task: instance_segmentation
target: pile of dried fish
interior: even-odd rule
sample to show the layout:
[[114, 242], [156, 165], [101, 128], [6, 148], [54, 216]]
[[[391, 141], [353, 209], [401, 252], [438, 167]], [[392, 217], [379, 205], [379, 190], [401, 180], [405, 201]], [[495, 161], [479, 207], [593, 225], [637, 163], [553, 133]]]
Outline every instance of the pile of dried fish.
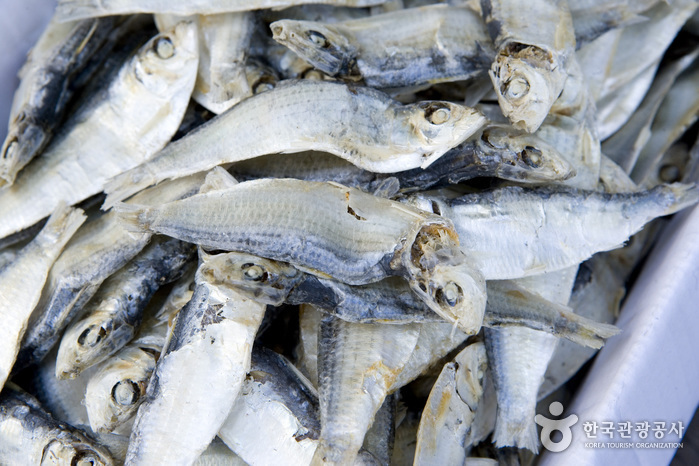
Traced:
[[441, 464], [530, 463], [540, 448], [534, 418], [538, 401], [554, 392], [565, 394], [577, 388], [569, 380], [619, 329], [613, 325], [628, 282], [664, 224], [659, 219], [697, 203], [699, 22], [694, 0], [620, 2], [548, 0], [497, 0], [434, 2], [423, 0], [96, 1], [59, 0], [55, 15], [21, 69], [0, 166], [0, 464], [301, 464]]

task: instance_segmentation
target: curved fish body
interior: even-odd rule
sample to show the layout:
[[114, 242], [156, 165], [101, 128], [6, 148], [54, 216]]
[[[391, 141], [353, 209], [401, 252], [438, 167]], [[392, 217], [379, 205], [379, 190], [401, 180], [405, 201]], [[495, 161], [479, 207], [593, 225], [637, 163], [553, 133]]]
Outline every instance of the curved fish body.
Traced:
[[696, 203], [699, 197], [696, 185], [671, 184], [658, 186], [650, 190], [630, 193], [609, 194], [582, 190], [542, 188], [532, 189], [509, 187], [478, 194], [467, 195], [450, 201], [424, 197], [415, 200], [419, 207], [430, 210], [432, 202], [439, 207], [442, 214], [452, 220], [461, 240], [461, 246], [488, 280], [511, 279], [559, 270], [576, 265], [598, 252], [618, 247], [651, 220], [657, 217], [671, 214]]
[[320, 397], [321, 431], [318, 448], [311, 464], [349, 464], [355, 459], [376, 413], [389, 393], [391, 387], [413, 352], [420, 332], [419, 326], [415, 324], [396, 326], [369, 324], [351, 324], [328, 315], [321, 321], [318, 347], [319, 393]]
[[69, 204], [74, 204], [102, 191], [106, 180], [141, 163], [164, 146], [176, 131], [187, 106], [194, 82], [198, 60], [195, 27], [183, 22], [170, 32], [156, 36], [125, 64], [105, 91], [104, 98], [93, 100], [74, 114], [65, 124], [63, 132], [55, 138], [42, 156], [24, 170], [12, 186], [0, 192], [0, 238], [34, 224], [49, 214], [61, 200]]
[[[18, 356], [17, 368], [22, 368], [42, 360], [60, 337], [63, 330], [81, 310], [94, 295], [102, 282], [125, 265], [143, 249], [149, 242], [151, 234], [135, 235], [123, 229], [114, 212], [108, 212], [80, 228], [51, 269], [41, 298], [33, 313]], [[145, 191], [134, 197], [131, 201], [146, 204], [157, 204], [174, 200], [194, 194], [198, 191], [205, 178], [204, 173], [166, 183]]]
[[415, 457], [415, 464], [464, 464], [469, 448], [466, 440], [483, 392], [483, 379], [486, 373], [487, 361], [485, 347], [481, 341], [468, 346], [457, 355], [452, 362], [447, 363], [442, 370], [430, 393], [419, 424]]
[[104, 466], [116, 464], [108, 450], [98, 444], [82, 432], [64, 423], [57, 421], [43, 409], [38, 401], [12, 384], [5, 386], [0, 397], [0, 464], [91, 464], [95, 466]]
[[425, 169], [418, 168], [391, 174], [375, 174], [362, 169], [329, 154], [312, 152], [300, 153], [291, 158], [283, 155], [271, 155], [235, 164], [230, 170], [242, 179], [267, 178], [293, 178], [311, 181], [332, 181], [369, 192], [374, 192], [386, 184], [392, 178], [397, 180], [403, 193], [418, 191], [454, 184], [477, 177], [493, 177], [526, 183], [539, 183], [549, 181], [565, 180], [575, 175], [575, 170], [557, 150], [534, 135], [503, 125], [488, 125], [467, 140], [450, 150]]
[[104, 191], [108, 194], [104, 207], [109, 207], [144, 188], [161, 181], [209, 169], [222, 164], [240, 161], [271, 153], [291, 153], [313, 150], [327, 152], [346, 159], [359, 167], [375, 172], [397, 172], [431, 164], [452, 147], [462, 142], [485, 124], [485, 117], [474, 109], [444, 101], [425, 101], [402, 106], [382, 92], [371, 88], [350, 86], [341, 83], [310, 80], [298, 80], [279, 84], [273, 89], [247, 99], [164, 149], [145, 163], [112, 179]]
[[226, 445], [250, 465], [282, 464], [304, 466], [309, 464], [317, 447], [321, 427], [320, 420], [318, 394], [309, 381], [284, 357], [272, 351], [257, 346], [252, 353], [250, 372], [242, 386], [241, 391], [226, 420], [219, 430], [218, 435]]
[[515, 127], [531, 133], [537, 130], [562, 91], [567, 77], [566, 69], [567, 61], [575, 52], [575, 39], [572, 18], [566, 0], [509, 1], [497, 0], [482, 0], [481, 9], [486, 25], [498, 51], [489, 73], [502, 111]]
[[90, 377], [85, 389], [84, 402], [91, 429], [96, 432], [111, 432], [119, 430], [135, 416], [138, 408], [144, 401], [147, 386], [166, 341], [169, 324], [174, 317], [191, 299], [195, 267], [191, 267], [175, 284], [160, 309], [154, 313], [153, 318], [145, 321], [139, 330], [138, 337], [116, 353], [112, 358], [98, 366], [98, 370]]
[[60, 22], [84, 18], [122, 14], [147, 13], [165, 13], [183, 16], [197, 14], [211, 14], [274, 8], [283, 8], [297, 5], [310, 4], [327, 4], [335, 6], [354, 7], [363, 7], [381, 4], [387, 0], [234, 0], [176, 0], [172, 1], [164, 0], [118, 0], [107, 3], [96, 0], [60, 0], [57, 7], [57, 16]]
[[134, 337], [142, 320], [144, 310], [155, 293], [161, 286], [178, 279], [189, 261], [194, 258], [195, 249], [193, 245], [175, 239], [157, 238], [129, 263], [105, 281], [87, 308], [85, 316], [79, 321], [70, 326], [63, 335], [58, 351], [56, 374], [57, 378], [72, 378], [85, 369], [106, 359], [125, 345]]
[[485, 304], [485, 284], [479, 272], [470, 266], [470, 260], [459, 250], [458, 241], [448, 221], [439, 216], [336, 184], [282, 179], [249, 181], [226, 189], [195, 196], [188, 199], [156, 207], [137, 207], [124, 204], [117, 207], [128, 229], [157, 232], [198, 244], [207, 249], [239, 251], [289, 263], [306, 272], [350, 284], [366, 284], [391, 276], [401, 276], [407, 280], [413, 290], [430, 308], [449, 321], [455, 322], [468, 333], [477, 333], [482, 321]]
[[290, 48], [317, 69], [331, 76], [362, 79], [366, 85], [378, 88], [391, 88], [406, 87], [469, 79], [485, 71], [493, 61], [495, 51], [485, 26], [479, 15], [468, 8], [452, 7], [445, 5], [433, 5], [427, 7], [404, 9], [378, 15], [336, 23], [328, 23], [284, 19], [270, 24], [274, 40]]
[[144, 464], [191, 464], [206, 448], [215, 436], [231, 408], [249, 369], [253, 341], [267, 306], [243, 297], [227, 284], [209, 281], [210, 274], [201, 273], [208, 263], [203, 263], [197, 273], [195, 290], [191, 300], [178, 314], [168, 342], [164, 348], [147, 387], [145, 401], [139, 408], [132, 431], [126, 463], [135, 465]]
[[64, 205], [57, 209], [35, 239], [22, 249], [14, 260], [0, 271], [0, 318], [2, 322], [0, 329], [0, 387], [5, 383], [15, 362], [31, 314], [39, 300], [50, 269], [66, 244], [84, 221], [85, 217], [82, 210], [69, 208]]
[[[215, 114], [220, 114], [252, 94], [246, 75], [246, 61], [254, 23], [254, 15], [250, 12], [234, 12], [209, 15], [189, 16], [185, 19], [196, 22], [199, 34], [199, 63], [197, 77], [192, 96], [195, 101]], [[155, 18], [160, 31], [171, 29], [184, 18], [177, 16], [156, 14]]]
[[0, 187], [11, 185], [19, 171], [44, 149], [52, 137], [57, 125], [61, 121], [74, 90], [71, 85], [93, 55], [107, 39], [116, 22], [116, 18], [103, 18], [67, 23], [50, 22], [28, 56], [26, 62], [19, 73], [21, 79], [13, 101], [7, 136], [0, 150]]

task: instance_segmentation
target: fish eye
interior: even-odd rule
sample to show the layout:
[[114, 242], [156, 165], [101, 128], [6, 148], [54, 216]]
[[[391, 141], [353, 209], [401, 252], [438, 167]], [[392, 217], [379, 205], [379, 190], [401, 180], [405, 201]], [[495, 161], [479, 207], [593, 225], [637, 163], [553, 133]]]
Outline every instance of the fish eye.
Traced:
[[530, 86], [528, 82], [525, 78], [521, 77], [516, 77], [507, 84], [506, 92], [508, 97], [514, 99], [518, 99], [524, 96], [529, 92]]
[[524, 163], [531, 167], [535, 168], [539, 167], [542, 161], [542, 152], [535, 148], [530, 146], [526, 146], [520, 153], [520, 156]]
[[309, 39], [315, 46], [323, 48], [327, 48], [331, 45], [325, 36], [319, 32], [311, 30], [307, 34]]
[[174, 55], [175, 51], [174, 45], [170, 39], [166, 37], [162, 37], [157, 39], [154, 45], [154, 49], [157, 55], [162, 59], [169, 59]]
[[122, 406], [129, 406], [135, 404], [140, 396], [140, 389], [137, 383], [130, 380], [123, 380], [118, 382], [113, 386], [111, 394], [115, 403]]
[[246, 280], [259, 281], [266, 279], [267, 274], [264, 269], [260, 266], [252, 263], [246, 263], [241, 268], [244, 272], [244, 277]]
[[433, 104], [427, 106], [424, 111], [425, 111], [425, 118], [431, 123], [435, 125], [440, 125], [448, 121], [451, 116], [451, 112], [449, 108], [445, 106], [437, 104]]
[[457, 305], [461, 299], [463, 292], [460, 286], [453, 282], [449, 282], [444, 288], [437, 290], [436, 297], [438, 301], [445, 303], [451, 307], [453, 307]]
[[253, 87], [253, 92], [254, 94], [258, 94], [264, 92], [274, 89], [274, 84], [263, 80], [259, 80]]
[[73, 458], [71, 462], [71, 466], [92, 466], [100, 464], [98, 460], [92, 452], [80, 452]]
[[88, 346], [93, 347], [98, 344], [106, 336], [107, 332], [104, 328], [100, 326], [98, 331], [94, 332], [95, 328], [94, 326], [90, 326], [81, 333], [77, 341], [79, 345], [84, 346]]

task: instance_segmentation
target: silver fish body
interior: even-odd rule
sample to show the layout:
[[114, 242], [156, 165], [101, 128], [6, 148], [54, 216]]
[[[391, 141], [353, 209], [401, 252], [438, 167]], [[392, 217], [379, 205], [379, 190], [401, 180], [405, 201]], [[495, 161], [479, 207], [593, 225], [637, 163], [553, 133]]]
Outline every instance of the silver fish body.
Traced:
[[468, 79], [483, 72], [491, 63], [495, 54], [492, 44], [481, 18], [470, 9], [441, 5], [434, 5], [421, 8], [405, 9], [383, 14], [331, 24], [325, 23], [284, 19], [270, 24], [274, 39], [287, 46], [305, 59], [317, 69], [332, 76], [361, 78], [367, 85], [378, 88], [396, 88]]
[[321, 322], [318, 346], [320, 407], [321, 411], [321, 432], [318, 448], [315, 453], [312, 464], [346, 464], [354, 460], [362, 444], [366, 432], [394, 382], [413, 352], [419, 336], [419, 325], [392, 326], [372, 324], [351, 324], [332, 317], [327, 317]]
[[82, 211], [63, 206], [57, 209], [35, 239], [19, 251], [17, 257], [0, 271], [0, 317], [3, 323], [0, 333], [0, 386], [4, 385], [16, 360], [20, 346], [33, 310], [39, 301], [42, 289], [52, 266], [66, 244], [84, 221], [85, 217]]
[[446, 101], [425, 101], [402, 106], [382, 92], [371, 88], [351, 86], [335, 82], [301, 80], [281, 83], [271, 90], [249, 98], [199, 128], [185, 137], [169, 145], [145, 163], [112, 179], [104, 190], [108, 195], [104, 207], [109, 207], [144, 188], [160, 181], [206, 170], [222, 164], [240, 161], [271, 153], [291, 153], [312, 150], [327, 152], [346, 159], [359, 167], [375, 172], [397, 172], [431, 164], [449, 149], [463, 141], [485, 124], [485, 118], [476, 110]]
[[55, 464], [66, 465], [83, 463], [98, 466], [116, 465], [108, 451], [80, 431], [64, 423], [55, 420], [41, 406], [37, 400], [13, 385], [6, 385], [3, 389], [0, 399], [0, 460], [1, 464]]
[[309, 3], [353, 7], [362, 7], [380, 4], [386, 0], [257, 0], [253, 2], [245, 0], [229, 0], [225, 1], [215, 0], [174, 1], [158, 0], [139, 1], [135, 0], [121, 0], [110, 3], [96, 2], [92, 0], [61, 0], [57, 7], [58, 20], [65, 21], [88, 17], [105, 16], [119, 14], [148, 13], [167, 13], [183, 16], [195, 14], [210, 14], [273, 8], [280, 8]]
[[72, 205], [102, 191], [107, 179], [137, 165], [164, 146], [174, 133], [185, 111], [194, 81], [197, 62], [196, 37], [193, 25], [182, 24], [167, 34], [156, 36], [123, 66], [106, 91], [104, 99], [95, 100], [75, 113], [41, 157], [24, 170], [12, 186], [0, 192], [0, 238], [32, 225], [48, 215], [60, 200]]
[[[150, 235], [134, 235], [121, 227], [114, 212], [109, 212], [84, 225], [71, 240], [52, 268], [40, 301], [34, 311], [24, 338], [18, 360], [19, 367], [25, 367], [41, 360], [60, 337], [63, 330], [95, 293], [103, 281], [122, 267], [145, 247], [150, 239]], [[204, 175], [200, 174], [168, 183], [143, 192], [131, 201], [145, 204], [166, 202], [188, 196], [197, 192], [204, 180]]]
[[[197, 273], [195, 293], [189, 303], [178, 314], [171, 334], [148, 384], [145, 401], [139, 408], [132, 431], [126, 463], [131, 464], [190, 464], [205, 450], [224, 421], [234, 402], [249, 369], [252, 343], [267, 306], [245, 298], [226, 284], [208, 281], [207, 274]], [[205, 261], [199, 270], [208, 267]]]
[[159, 287], [178, 279], [190, 259], [194, 258], [195, 249], [193, 245], [178, 240], [157, 238], [135, 258], [104, 282], [88, 307], [83, 318], [69, 327], [64, 334], [58, 350], [56, 376], [60, 378], [72, 378], [83, 370], [106, 359], [125, 345], [134, 337], [141, 322], [145, 308]]
[[468, 452], [469, 445], [465, 444], [483, 391], [483, 379], [485, 375], [487, 362], [485, 347], [481, 341], [468, 346], [457, 355], [452, 362], [446, 363], [430, 393], [420, 421], [415, 457], [415, 464], [426, 464], [430, 462], [439, 462], [439, 464], [463, 464]]
[[479, 272], [469, 265], [469, 259], [458, 250], [455, 236], [448, 222], [441, 217], [336, 184], [290, 180], [258, 180], [241, 183], [228, 189], [198, 195], [185, 200], [152, 208], [121, 205], [117, 208], [129, 229], [156, 231], [199, 244], [205, 248], [241, 251], [289, 263], [312, 274], [334, 278], [349, 284], [367, 284], [392, 275], [405, 277], [414, 291], [428, 306], [447, 320], [455, 321], [467, 332], [476, 333], [480, 327], [485, 306], [485, 284]]
[[115, 18], [87, 20], [65, 24], [51, 21], [29, 55], [26, 63], [20, 71], [21, 81], [14, 98], [7, 136], [0, 150], [0, 187], [11, 185], [19, 171], [44, 149], [52, 137], [59, 121], [61, 121], [74, 90], [71, 86], [92, 56], [107, 39], [116, 22]]

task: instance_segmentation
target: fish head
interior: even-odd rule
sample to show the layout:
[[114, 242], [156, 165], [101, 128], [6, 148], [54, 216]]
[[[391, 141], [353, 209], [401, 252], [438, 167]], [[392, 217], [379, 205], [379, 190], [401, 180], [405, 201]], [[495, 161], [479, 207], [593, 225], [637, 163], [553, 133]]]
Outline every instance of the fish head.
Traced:
[[[477, 110], [472, 108], [446, 101], [424, 101], [399, 107], [396, 111], [397, 123], [408, 127], [409, 143], [422, 149], [424, 158], [421, 167], [425, 168], [443, 155], [446, 151], [462, 142], [473, 134], [485, 124], [487, 120], [484, 115]], [[403, 134], [405, 130], [396, 132], [396, 134]]]
[[187, 90], [190, 94], [196, 77], [199, 58], [197, 25], [193, 22], [184, 21], [179, 23], [172, 29], [158, 34], [143, 45], [131, 62], [131, 66], [124, 69], [132, 72], [136, 81], [146, 88], [149, 93], [164, 98], [171, 98], [177, 89]]
[[270, 90], [271, 90], [275, 87], [279, 80], [277, 73], [270, 67], [265, 65], [258, 61], [250, 58], [246, 63], [245, 71], [247, 80], [254, 95]]
[[508, 126], [490, 125], [483, 130], [476, 142], [479, 155], [487, 159], [492, 157], [498, 159], [500, 163], [496, 171], [498, 177], [515, 181], [542, 181], [565, 180], [574, 176], [576, 172], [573, 166], [553, 147], [535, 135]]
[[79, 441], [73, 436], [63, 438], [53, 438], [44, 448], [41, 460], [41, 466], [75, 465], [76, 466], [95, 466], [110, 465], [114, 464], [113, 460], [109, 454], [105, 449]]
[[434, 267], [421, 274], [420, 278], [410, 285], [413, 290], [423, 302], [444, 319], [455, 324], [459, 329], [469, 335], [477, 334], [482, 326], [486, 303], [486, 294], [485, 279], [480, 272], [465, 262], [457, 262], [452, 259], [437, 263]]
[[13, 183], [18, 172], [29, 161], [45, 146], [48, 141], [50, 136], [49, 132], [40, 124], [33, 119], [29, 118], [22, 112], [15, 119], [10, 126], [10, 130], [0, 150], [0, 188], [7, 184]]
[[303, 278], [303, 273], [289, 264], [248, 254], [235, 252], [216, 254], [208, 254], [202, 251], [200, 255], [202, 263], [197, 274], [208, 282], [218, 284], [222, 283], [235, 287], [237, 291], [259, 302], [266, 304], [281, 305], [291, 290]]
[[435, 221], [422, 227], [412, 244], [409, 251], [404, 249], [401, 261], [406, 268], [410, 287], [424, 303], [444, 319], [457, 325], [459, 329], [469, 335], [478, 333], [482, 325], [486, 302], [485, 279], [481, 272], [470, 265], [468, 257], [461, 251], [457, 235], [450, 223], [435, 217]]
[[554, 64], [551, 54], [537, 47], [513, 43], [503, 49], [496, 58], [489, 72], [502, 112], [510, 121], [515, 128], [531, 133], [535, 132], [543, 122], [553, 104], [561, 94], [566, 76], [564, 71]]
[[129, 420], [135, 415], [140, 405], [145, 399], [147, 386], [156, 364], [157, 353], [147, 348], [129, 347], [120, 353], [118, 357], [110, 361], [91, 377], [87, 385], [85, 395], [85, 403], [91, 427], [95, 432], [110, 432]]
[[115, 349], [121, 347], [128, 342], [135, 332], [133, 326], [126, 325], [114, 326], [114, 320], [110, 318], [112, 311], [121, 307], [115, 298], [101, 301], [97, 307], [96, 311], [66, 330], [61, 340], [56, 361], [56, 376], [61, 379], [74, 378], [84, 370], [108, 357]]
[[358, 49], [352, 44], [348, 36], [337, 27], [316, 22], [293, 20], [280, 20], [270, 24], [274, 40], [292, 50], [317, 69], [331, 76], [341, 75], [346, 76], [352, 74]]

